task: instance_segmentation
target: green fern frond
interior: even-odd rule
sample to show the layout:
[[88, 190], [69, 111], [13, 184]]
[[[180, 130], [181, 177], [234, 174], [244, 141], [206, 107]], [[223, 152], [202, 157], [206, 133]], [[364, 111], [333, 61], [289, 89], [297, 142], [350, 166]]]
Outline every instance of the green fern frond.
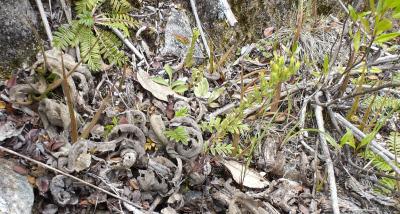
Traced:
[[390, 151], [395, 154], [399, 159], [400, 157], [400, 133], [398, 132], [391, 132], [389, 137], [388, 144], [387, 144]]
[[175, 141], [176, 142], [180, 142], [185, 145], [188, 145], [189, 137], [189, 135], [184, 127], [180, 126], [174, 129], [168, 130], [164, 132], [166, 137], [167, 137], [171, 140]]
[[100, 54], [111, 63], [113, 63], [119, 66], [123, 65], [128, 60], [123, 51], [122, 51], [118, 49], [122, 46], [122, 42], [112, 33], [108, 31], [101, 30], [97, 30], [96, 32], [98, 36], [99, 40], [100, 48]]
[[132, 6], [130, 4], [127, 0], [110, 0], [110, 4], [113, 13], [127, 13], [131, 11], [132, 10]]
[[88, 56], [84, 58], [84, 62], [87, 63], [90, 69], [96, 71], [100, 70], [103, 61], [102, 59], [119, 66], [123, 65], [128, 59], [120, 48], [122, 47], [122, 43], [118, 37], [110, 32], [106, 31], [106, 28], [121, 30], [125, 36], [129, 36], [129, 31], [128, 27], [137, 27], [138, 25], [136, 21], [127, 14], [132, 8], [128, 0], [110, 0], [108, 5], [102, 5], [106, 0], [79, 0], [76, 4], [76, 9], [78, 20], [74, 20], [72, 24], [60, 27], [57, 32], [54, 33], [54, 39], [53, 43], [55, 47], [64, 49], [70, 46], [79, 45], [82, 56]]
[[373, 166], [377, 169], [381, 171], [389, 172], [393, 170], [392, 169], [390, 165], [385, 162], [387, 161], [384, 160], [378, 155], [368, 150], [367, 149], [364, 153], [364, 157], [371, 161], [372, 161]]
[[127, 14], [104, 14], [109, 20], [109, 22], [117, 23], [121, 23], [125, 25], [133, 28], [137, 28], [138, 26], [138, 22], [132, 17]]
[[84, 13], [78, 14], [79, 19], [78, 22], [78, 23], [87, 27], [93, 27], [95, 23], [94, 19], [91, 13], [92, 12], [86, 11], [82, 12]]
[[100, 22], [97, 24], [104, 26], [105, 26], [111, 29], [117, 29], [121, 30], [123, 34], [125, 37], [129, 37], [129, 31], [126, 25], [122, 23], [116, 22], [111, 22], [108, 21], [104, 22]]
[[71, 45], [73, 46], [76, 44], [77, 34], [76, 30], [74, 29], [78, 26], [74, 25], [63, 25], [59, 27], [57, 31], [55, 31], [53, 37], [53, 46], [60, 49], [65, 49], [69, 46]]
[[103, 0], [81, 0], [77, 2], [76, 1], [76, 6], [75, 8], [78, 14], [81, 14], [85, 12], [92, 12], [97, 6], [102, 4], [105, 1]]
[[188, 109], [187, 107], [183, 107], [179, 109], [175, 112], [175, 117], [184, 117], [188, 116]]
[[[387, 96], [376, 96], [374, 103], [372, 105], [372, 110], [375, 111], [379, 110], [383, 104], [383, 108], [381, 108], [385, 111], [393, 109], [399, 109], [400, 107], [400, 99], [395, 98]], [[363, 105], [367, 107], [371, 102], [373, 98], [373, 96], [370, 96], [364, 100]]]
[[233, 144], [227, 144], [219, 142], [214, 144], [209, 147], [210, 151], [211, 154], [215, 156], [216, 155], [228, 155], [232, 154], [232, 152], [234, 148], [232, 145]]
[[[97, 39], [93, 33], [90, 28], [83, 28], [82, 27], [80, 35], [79, 33], [80, 48], [81, 56], [86, 56], [83, 60], [84, 62], [88, 64], [89, 68], [94, 71], [96, 71], [100, 70], [102, 62], [101, 54], [100, 51], [100, 47], [99, 43], [95, 43]], [[94, 47], [91, 49], [92, 45]]]
[[[394, 190], [398, 187], [396, 187], [397, 183], [395, 179], [392, 179], [384, 177], [384, 178], [379, 179], [379, 183], [393, 190]], [[391, 191], [390, 191], [385, 188], [375, 188], [375, 192], [376, 191], [380, 193], [385, 195], [386, 194], [391, 194]]]

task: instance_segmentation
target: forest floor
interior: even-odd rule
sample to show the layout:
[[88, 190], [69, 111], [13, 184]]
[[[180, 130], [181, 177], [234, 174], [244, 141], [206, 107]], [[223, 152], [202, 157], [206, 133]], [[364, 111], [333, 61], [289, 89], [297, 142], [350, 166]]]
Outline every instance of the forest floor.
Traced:
[[[45, 33], [39, 32], [43, 44], [34, 63], [13, 73], [12, 77], [0, 83], [0, 157], [15, 161], [14, 171], [27, 177], [34, 190], [33, 213], [301, 213], [400, 213], [400, 40], [394, 36], [399, 26], [394, 17], [389, 27], [374, 23], [375, 13], [357, 13], [345, 6], [309, 1], [303, 5], [297, 2], [230, 1], [231, 11], [214, 1], [200, 1], [194, 6], [191, 1], [149, 1], [133, 2], [129, 15], [137, 25], [130, 30], [128, 39], [122, 40], [114, 35], [110, 41], [120, 44], [122, 52], [113, 49], [113, 59], [127, 57], [125, 63], [110, 63], [107, 51], [99, 52], [100, 64], [79, 59], [88, 56], [104, 38], [97, 33], [98, 40], [80, 41], [83, 51], [67, 45], [63, 52], [53, 47]], [[52, 1], [53, 6], [43, 2], [54, 41], [66, 35], [58, 35], [59, 27], [69, 22], [66, 17], [81, 18], [83, 26], [91, 26], [72, 7], [72, 12], [62, 6], [61, 1]], [[94, 34], [109, 27], [124, 28], [117, 25], [99, 27], [94, 23]], [[354, 7], [356, 11], [370, 10], [362, 4]], [[371, 22], [371, 31], [366, 31], [365, 22]], [[400, 11], [399, 4], [387, 11]], [[84, 42], [89, 43], [90, 48], [85, 52]], [[104, 17], [100, 15], [93, 20], [100, 22]], [[80, 0], [88, 5], [91, 0]]]

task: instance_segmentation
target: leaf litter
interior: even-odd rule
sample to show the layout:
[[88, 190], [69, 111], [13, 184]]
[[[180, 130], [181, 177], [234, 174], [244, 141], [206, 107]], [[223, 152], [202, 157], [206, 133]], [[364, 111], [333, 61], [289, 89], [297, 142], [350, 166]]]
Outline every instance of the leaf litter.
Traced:
[[[39, 193], [35, 195], [35, 213], [66, 213], [103, 211], [113, 213], [190, 213], [199, 212], [222, 213], [331, 213], [333, 209], [324, 165], [325, 158], [319, 152], [317, 135], [305, 135], [291, 132], [296, 128], [305, 97], [311, 96], [319, 75], [313, 74], [303, 77], [296, 74], [283, 84], [279, 99], [282, 106], [278, 115], [270, 111], [271, 99], [264, 96], [270, 89], [263, 88], [271, 78], [269, 64], [272, 60], [274, 42], [279, 41], [278, 52], [287, 53], [291, 30], [269, 27], [262, 31], [264, 38], [238, 49], [237, 53], [222, 55], [218, 63], [204, 61], [202, 65], [183, 65], [185, 58], [180, 51], [177, 56], [147, 54], [160, 53], [163, 28], [156, 22], [167, 23], [166, 17], [170, 11], [177, 17], [176, 7], [162, 3], [158, 9], [149, 1], [144, 1], [142, 6], [134, 11], [140, 13], [141, 24], [148, 27], [141, 29], [140, 43], [134, 44], [147, 55], [145, 59], [132, 59], [130, 72], [126, 73], [127, 68], [106, 66], [101, 74], [91, 73], [84, 64], [80, 65], [73, 55], [63, 53], [64, 65], [67, 71], [75, 69], [66, 79], [73, 99], [78, 134], [88, 130], [89, 124], [104, 103], [105, 109], [87, 137], [79, 139], [76, 143], [70, 142], [71, 120], [63, 92], [55, 83], [62, 79], [61, 52], [51, 49], [37, 56], [37, 60], [30, 69], [17, 71], [20, 77], [1, 91], [0, 126], [0, 145], [18, 152], [108, 191], [108, 193], [94, 189], [69, 177], [24, 161], [16, 170], [33, 178], [33, 184]], [[376, 178], [366, 174], [349, 172], [350, 164], [344, 163], [342, 152], [331, 147], [331, 154], [334, 159], [338, 190], [338, 204], [341, 211], [350, 213], [356, 210], [368, 210], [383, 213], [399, 210], [397, 191], [392, 194], [378, 194]], [[341, 27], [340, 23], [328, 19], [325, 24], [332, 30], [322, 34], [305, 30], [300, 40], [299, 56], [306, 58], [308, 52], [311, 58], [322, 65], [327, 51], [325, 47], [333, 45]], [[172, 33], [174, 42], [190, 53], [189, 38]], [[165, 81], [163, 72], [168, 72], [169, 84], [160, 84], [153, 77], [159, 77]], [[173, 91], [173, 80], [178, 80], [178, 85], [185, 84], [185, 90]], [[340, 61], [347, 61], [347, 48], [340, 50]], [[363, 159], [355, 158], [354, 162], [365, 163]], [[385, 77], [379, 75], [380, 71], [371, 80]], [[306, 147], [305, 136], [312, 147]], [[195, 46], [197, 52], [201, 45], [198, 41]], [[47, 71], [39, 72], [42, 67], [47, 67]], [[350, 103], [343, 102], [344, 110]], [[172, 66], [163, 70], [163, 64]], [[158, 14], [157, 22], [154, 16], [148, 14]], [[391, 121], [395, 128], [398, 123]], [[169, 45], [169, 52], [174, 51]], [[110, 100], [106, 99], [111, 92]]]

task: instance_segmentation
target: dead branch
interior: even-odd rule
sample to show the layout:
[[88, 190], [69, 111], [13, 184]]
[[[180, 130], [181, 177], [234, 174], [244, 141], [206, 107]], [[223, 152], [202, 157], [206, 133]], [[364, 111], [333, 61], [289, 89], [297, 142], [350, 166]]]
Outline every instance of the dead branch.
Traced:
[[196, 23], [198, 28], [200, 32], [200, 35], [202, 39], [204, 47], [207, 53], [207, 54], [209, 58], [211, 54], [210, 51], [205, 35], [202, 27], [200, 19], [198, 15], [196, 4], [195, 0], [190, 0], [191, 7], [193, 12], [193, 14], [195, 17]]
[[[319, 136], [322, 149], [323, 153], [325, 157], [326, 167], [326, 169], [328, 173], [328, 179], [329, 183], [331, 200], [332, 204], [333, 213], [335, 214], [339, 214], [340, 212], [339, 206], [338, 203], [337, 190], [336, 185], [334, 168], [332, 160], [329, 153], [329, 148], [324, 134], [325, 132], [323, 117], [322, 112], [322, 107], [317, 105], [315, 105], [315, 114], [317, 122], [319, 132]], [[318, 101], [318, 97], [322, 95], [322, 92], [318, 92], [315, 97]]]

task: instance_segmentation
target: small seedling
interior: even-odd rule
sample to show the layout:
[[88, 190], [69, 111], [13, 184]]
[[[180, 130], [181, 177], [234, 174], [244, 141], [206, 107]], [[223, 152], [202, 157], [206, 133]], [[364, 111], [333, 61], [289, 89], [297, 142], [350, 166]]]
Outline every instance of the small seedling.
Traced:
[[174, 71], [170, 65], [168, 64], [167, 63], [164, 67], [164, 69], [166, 72], [168, 76], [168, 79], [165, 79], [159, 76], [154, 78], [153, 77], [153, 81], [159, 84], [169, 87], [174, 91], [179, 94], [183, 94], [184, 92], [188, 90], [188, 85], [187, 87], [186, 81], [180, 80], [173, 81], [173, 75]]

